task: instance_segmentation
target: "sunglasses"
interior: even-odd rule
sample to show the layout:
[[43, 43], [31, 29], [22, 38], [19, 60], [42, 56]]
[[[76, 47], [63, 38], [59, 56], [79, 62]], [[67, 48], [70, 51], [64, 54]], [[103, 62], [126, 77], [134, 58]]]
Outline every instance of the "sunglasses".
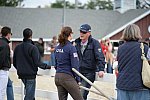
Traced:
[[80, 33], [86, 34], [88, 32], [81, 31], [80, 29]]

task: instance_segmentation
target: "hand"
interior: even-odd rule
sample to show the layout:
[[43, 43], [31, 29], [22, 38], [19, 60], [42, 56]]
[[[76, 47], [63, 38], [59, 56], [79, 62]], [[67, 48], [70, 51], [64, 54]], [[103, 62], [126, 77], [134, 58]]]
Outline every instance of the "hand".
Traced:
[[101, 79], [104, 75], [104, 71], [99, 71], [98, 74], [98, 75]]
[[47, 65], [46, 69], [51, 69], [51, 66], [49, 65]]
[[78, 82], [79, 87], [81, 84], [81, 82]]

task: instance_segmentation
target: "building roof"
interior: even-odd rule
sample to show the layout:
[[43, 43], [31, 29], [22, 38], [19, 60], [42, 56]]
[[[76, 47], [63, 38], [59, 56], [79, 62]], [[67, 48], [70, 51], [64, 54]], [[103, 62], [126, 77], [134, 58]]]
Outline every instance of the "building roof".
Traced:
[[121, 31], [130, 24], [132, 24], [140, 20], [148, 15], [150, 15], [150, 9], [144, 10], [145, 9], [141, 9], [139, 10], [130, 10], [123, 14], [122, 14], [120, 18], [118, 18], [118, 20], [116, 22], [115, 26], [110, 29], [110, 31], [106, 31], [109, 33], [102, 38], [109, 38], [114, 35]]
[[[33, 31], [33, 37], [34, 39], [38, 39], [40, 37], [47, 39], [51, 39], [54, 35], [59, 35], [60, 31], [63, 24], [62, 18], [63, 20], [63, 9], [43, 8], [20, 8], [4, 7], [0, 7], [0, 25], [3, 26], [8, 26], [12, 28], [12, 32], [13, 34], [12, 39], [20, 39], [23, 37], [22, 34], [23, 29], [27, 28], [28, 27], [32, 29]], [[81, 24], [83, 24], [88, 23], [92, 28], [92, 36], [97, 39], [100, 39], [107, 36], [113, 32], [117, 30], [131, 21], [144, 14], [149, 11], [150, 11], [149, 9], [145, 10], [146, 9], [134, 10], [130, 10], [122, 14], [116, 11], [95, 10], [93, 10], [73, 9], [66, 9], [65, 12], [65, 26], [71, 26], [74, 32], [74, 38], [80, 37], [79, 36], [79, 28]]]

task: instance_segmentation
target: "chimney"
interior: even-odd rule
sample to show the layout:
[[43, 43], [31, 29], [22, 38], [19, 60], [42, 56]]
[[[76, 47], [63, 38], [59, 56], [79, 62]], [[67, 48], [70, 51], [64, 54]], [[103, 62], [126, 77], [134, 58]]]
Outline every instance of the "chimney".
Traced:
[[114, 0], [114, 10], [119, 11], [121, 13], [123, 13], [127, 11], [128, 10], [132, 9], [136, 9], [136, 0]]

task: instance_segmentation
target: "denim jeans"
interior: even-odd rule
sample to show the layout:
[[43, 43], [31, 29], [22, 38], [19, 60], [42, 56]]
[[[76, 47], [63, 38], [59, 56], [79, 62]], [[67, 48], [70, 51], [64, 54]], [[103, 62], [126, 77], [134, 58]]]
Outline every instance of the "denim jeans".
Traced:
[[[95, 72], [93, 73], [81, 73], [81, 74], [91, 81], [93, 83], [95, 79]], [[88, 94], [90, 92], [83, 89], [81, 89], [81, 93], [84, 99], [85, 100], [87, 100], [87, 96]], [[87, 82], [82, 79], [81, 80], [81, 85], [88, 88], [91, 88], [91, 85], [87, 83]]]
[[36, 79], [21, 79], [25, 86], [25, 95], [24, 100], [35, 100], [35, 91], [36, 83]]
[[50, 65], [53, 66], [55, 66], [55, 57], [54, 52], [51, 52], [50, 58], [51, 57], [50, 61]]
[[8, 78], [7, 89], [6, 91], [7, 95], [7, 100], [14, 100], [13, 87], [13, 83], [12, 85], [13, 82], [9, 79], [11, 78]]
[[117, 100], [150, 100], [150, 90], [146, 89], [141, 90], [129, 91], [128, 91], [117, 89]]
[[110, 59], [107, 64], [107, 69], [106, 67], [107, 73], [113, 73], [113, 69], [111, 64], [110, 61]]
[[4, 100], [6, 94], [6, 90], [8, 81], [8, 76], [9, 72], [4, 70], [0, 70], [0, 100]]

